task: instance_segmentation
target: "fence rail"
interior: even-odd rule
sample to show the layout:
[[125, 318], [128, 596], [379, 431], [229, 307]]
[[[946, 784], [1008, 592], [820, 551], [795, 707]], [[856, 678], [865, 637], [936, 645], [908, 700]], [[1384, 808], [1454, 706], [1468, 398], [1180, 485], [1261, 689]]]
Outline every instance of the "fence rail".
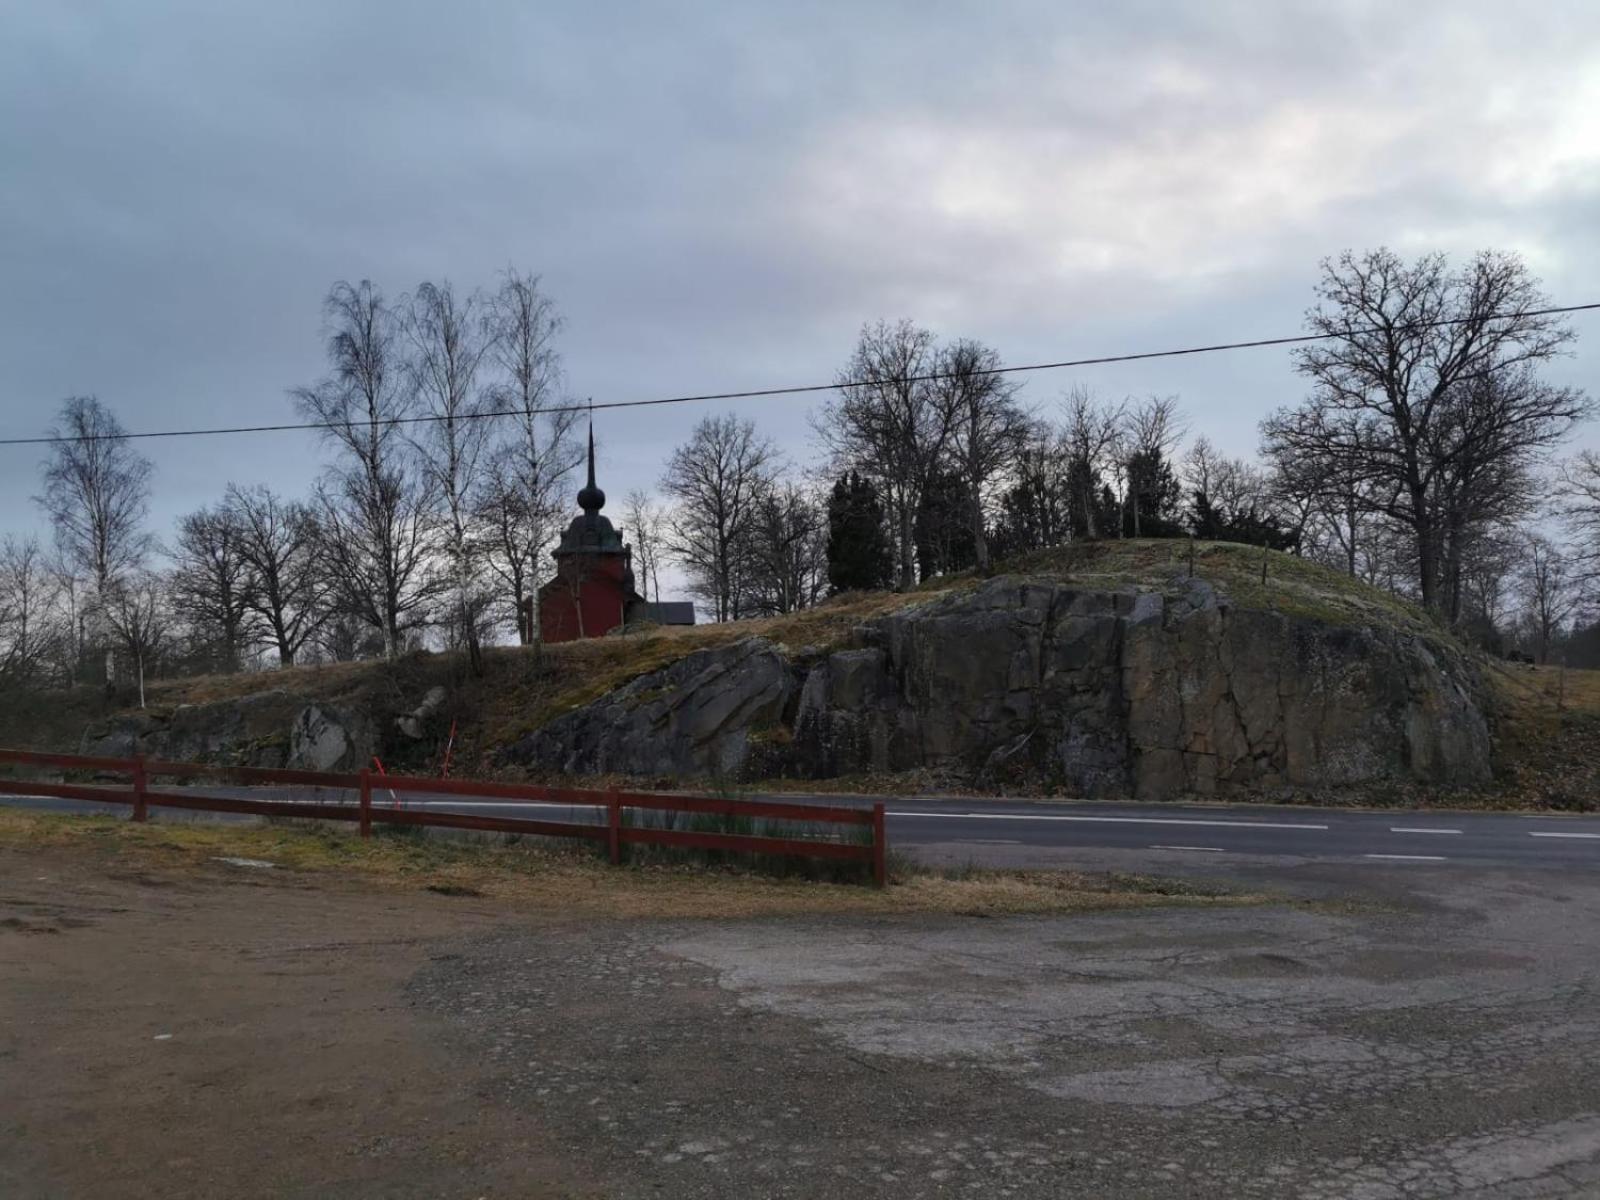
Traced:
[[[125, 758], [63, 755], [0, 748], [0, 765], [126, 776], [124, 787], [0, 777], [0, 795], [41, 796], [131, 807], [132, 820], [145, 821], [150, 807], [353, 822], [366, 838], [375, 823], [409, 827], [434, 827], [604, 841], [613, 864], [622, 862], [624, 845], [652, 845], [869, 863], [877, 887], [887, 883], [884, 803], [867, 808], [737, 800], [707, 796], [551, 787], [536, 784], [359, 773], [347, 774], [164, 761], [137, 756]], [[605, 811], [605, 823], [549, 820], [399, 807], [402, 794], [470, 798], [474, 806], [543, 804], [588, 807]], [[353, 802], [269, 799], [209, 794], [201, 787], [151, 789], [149, 779], [214, 780], [246, 786], [292, 786], [339, 789], [354, 794]], [[654, 827], [630, 822], [629, 814], [654, 811], [749, 819], [753, 832], [725, 832]], [[792, 822], [871, 829], [869, 841], [773, 835], [753, 824], [764, 821]], [[373, 805], [373, 786], [396, 797], [394, 805]]]

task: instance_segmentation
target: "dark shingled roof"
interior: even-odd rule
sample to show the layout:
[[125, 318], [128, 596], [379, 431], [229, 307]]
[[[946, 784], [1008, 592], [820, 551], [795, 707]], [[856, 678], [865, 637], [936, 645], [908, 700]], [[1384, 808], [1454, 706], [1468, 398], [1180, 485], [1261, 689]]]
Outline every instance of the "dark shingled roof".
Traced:
[[664, 625], [695, 625], [695, 612], [693, 602], [682, 602], [650, 602], [645, 607], [645, 619]]

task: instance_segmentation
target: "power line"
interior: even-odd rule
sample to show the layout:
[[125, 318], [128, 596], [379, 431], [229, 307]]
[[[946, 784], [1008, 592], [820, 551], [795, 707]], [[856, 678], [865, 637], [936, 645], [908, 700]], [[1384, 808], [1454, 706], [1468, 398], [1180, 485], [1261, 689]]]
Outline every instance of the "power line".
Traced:
[[[1003, 375], [1198, 355], [1217, 352], [1299, 344], [1383, 332], [1383, 327], [1375, 327], [1205, 345], [1201, 346], [1000, 367], [962, 373], [967, 377]], [[687, 395], [639, 400], [573, 404], [538, 408], [535, 413], [583, 412], [821, 393], [882, 384], [933, 382], [957, 377], [950, 372], [933, 372], [913, 376], [884, 378], [856, 383], [842, 382]], [[152, 439], [302, 431], [327, 431], [347, 427], [345, 422], [311, 422], [252, 426], [154, 431], [69, 437], [0, 438], [0, 446], [129, 439]], [[529, 415], [522, 408], [458, 414], [453, 418], [433, 414], [390, 418], [375, 422], [382, 427], [471, 419], [493, 419]], [[1600, 310], [1600, 302], [1536, 309], [1506, 316], [1527, 318]], [[1395, 326], [1395, 332], [1409, 332], [1476, 322], [1484, 317], [1460, 317]], [[349, 427], [367, 427], [371, 422], [349, 422]]]

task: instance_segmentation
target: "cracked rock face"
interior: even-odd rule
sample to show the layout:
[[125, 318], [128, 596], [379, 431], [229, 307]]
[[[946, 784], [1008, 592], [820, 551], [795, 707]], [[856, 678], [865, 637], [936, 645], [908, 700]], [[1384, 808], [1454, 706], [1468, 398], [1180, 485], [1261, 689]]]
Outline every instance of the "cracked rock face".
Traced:
[[930, 768], [977, 780], [1055, 785], [1082, 796], [1144, 798], [1411, 781], [1465, 785], [1488, 779], [1489, 736], [1471, 663], [1453, 646], [1386, 627], [1357, 627], [1230, 605], [1201, 580], [1185, 580], [1171, 591], [1097, 590], [1002, 577], [970, 592], [876, 619], [859, 630], [858, 646], [798, 662], [760, 638], [694, 655], [560, 718], [509, 750], [508, 758], [577, 772], [798, 774], [811, 777]]
[[88, 728], [80, 741], [79, 753], [119, 758], [137, 754], [177, 761], [222, 761], [251, 766], [339, 771], [361, 767], [376, 748], [370, 720], [356, 711], [275, 689], [239, 698], [177, 707], [170, 711], [151, 711], [117, 715]]
[[749, 638], [735, 645], [697, 652], [660, 671], [642, 677], [583, 708], [556, 719], [508, 749], [505, 757], [580, 773], [670, 774], [685, 773], [737, 773], [747, 761], [751, 733], [779, 723], [799, 685], [788, 662], [769, 641]]

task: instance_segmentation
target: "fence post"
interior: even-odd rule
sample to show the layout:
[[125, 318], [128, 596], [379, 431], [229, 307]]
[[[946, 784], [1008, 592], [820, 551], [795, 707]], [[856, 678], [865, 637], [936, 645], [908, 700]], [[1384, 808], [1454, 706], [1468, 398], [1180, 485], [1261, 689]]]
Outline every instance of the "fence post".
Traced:
[[887, 880], [885, 803], [879, 801], [873, 805], [873, 873], [875, 886], [881, 888], [886, 886]]
[[608, 793], [608, 842], [609, 858], [612, 865], [621, 865], [621, 807], [618, 792], [614, 787]]
[[136, 822], [144, 823], [147, 819], [147, 782], [144, 755], [140, 754], [135, 757], [132, 773], [132, 781], [134, 800], [132, 819]]
[[359, 776], [359, 794], [360, 816], [359, 825], [360, 837], [364, 839], [371, 837], [371, 793], [370, 772], [368, 768], [363, 767]]

